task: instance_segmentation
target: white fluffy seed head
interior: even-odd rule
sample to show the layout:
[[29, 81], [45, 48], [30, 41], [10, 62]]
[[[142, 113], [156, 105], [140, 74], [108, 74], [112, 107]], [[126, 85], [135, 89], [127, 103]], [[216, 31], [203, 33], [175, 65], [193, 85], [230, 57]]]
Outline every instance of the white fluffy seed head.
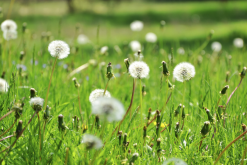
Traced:
[[142, 53], [137, 52], [134, 54], [135, 60], [142, 60], [144, 57]]
[[134, 31], [141, 31], [142, 30], [144, 25], [142, 21], [136, 20], [137, 21], [133, 21], [130, 25], [131, 30]]
[[150, 32], [146, 34], [145, 38], [147, 42], [154, 43], [157, 41], [157, 37], [156, 34], [155, 34], [151, 32]]
[[103, 143], [102, 143], [101, 139], [93, 135], [89, 134], [84, 134], [82, 139], [82, 143], [83, 143], [85, 144], [87, 149], [99, 149], [103, 147]]
[[150, 71], [148, 66], [145, 62], [139, 61], [134, 61], [129, 67], [129, 71], [130, 75], [134, 78], [140, 78], [138, 79], [146, 78], [148, 76], [149, 72]]
[[7, 81], [1, 78], [0, 79], [0, 93], [4, 93], [8, 92], [9, 85], [7, 84], [9, 83], [5, 82]]
[[4, 20], [6, 21], [2, 22], [1, 26], [1, 30], [4, 32], [9, 31], [16, 31], [17, 27], [17, 24], [12, 20]]
[[105, 89], [95, 89], [95, 90], [91, 92], [89, 97], [89, 101], [92, 103], [96, 100], [101, 97], [104, 97], [110, 98], [111, 96], [110, 92], [106, 91], [104, 96], [103, 96], [104, 90]]
[[141, 50], [141, 46], [140, 42], [139, 42], [135, 40], [133, 41], [131, 41], [129, 45], [133, 52], [137, 52], [137, 51]]
[[181, 55], [184, 55], [185, 53], [185, 51], [183, 47], [181, 47], [177, 49], [177, 53]]
[[222, 47], [221, 43], [216, 41], [212, 43], [211, 47], [213, 51], [217, 52], [221, 51]]
[[29, 102], [32, 108], [36, 111], [38, 110], [38, 111], [42, 110], [43, 105], [44, 101], [45, 100], [39, 97], [34, 97], [32, 98], [31, 98]]
[[62, 59], [67, 57], [70, 53], [70, 49], [68, 45], [68, 44], [63, 41], [59, 40], [54, 40], [56, 41], [53, 41], [49, 44], [48, 49], [49, 53], [50, 51], [51, 56], [56, 57], [58, 57], [58, 59]]
[[235, 38], [233, 42], [234, 46], [238, 48], [242, 48], [244, 46], [244, 42], [243, 39], [239, 38]]
[[4, 31], [3, 34], [4, 39], [8, 41], [14, 39], [18, 38], [17, 37], [17, 31]]
[[178, 66], [177, 64], [173, 71], [173, 77], [178, 81], [183, 82], [187, 80], [189, 80], [194, 77], [196, 72], [195, 73], [195, 69], [193, 65], [187, 62], [181, 62], [183, 63], [179, 63]]
[[110, 122], [115, 121], [120, 121], [123, 117], [125, 113], [124, 107], [121, 102], [113, 98], [100, 97], [92, 103], [92, 114], [98, 115], [106, 119]]
[[86, 44], [90, 42], [90, 41], [86, 35], [82, 34], [80, 34], [77, 39], [77, 41], [78, 43], [84, 45], [82, 44]]
[[108, 50], [108, 46], [103, 46], [100, 51], [101, 54], [105, 54]]

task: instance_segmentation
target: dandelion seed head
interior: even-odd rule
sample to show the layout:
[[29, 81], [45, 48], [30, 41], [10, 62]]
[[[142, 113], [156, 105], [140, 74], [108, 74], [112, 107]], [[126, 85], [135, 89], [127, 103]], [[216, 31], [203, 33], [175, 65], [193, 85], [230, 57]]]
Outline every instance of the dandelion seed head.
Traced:
[[63, 59], [67, 57], [70, 53], [70, 49], [68, 45], [68, 44], [63, 41], [59, 40], [54, 40], [56, 41], [53, 41], [49, 44], [48, 49], [49, 53], [50, 51], [51, 56], [56, 57], [58, 57], [58, 59]]
[[17, 37], [17, 31], [4, 31], [3, 34], [4, 39], [8, 41], [14, 39], [18, 38]]
[[7, 81], [1, 78], [0, 79], [0, 93], [3, 93], [8, 92], [9, 85], [7, 84], [9, 83], [5, 82]]
[[173, 73], [173, 77], [178, 81], [183, 82], [187, 80], [189, 80], [195, 76], [195, 69], [193, 65], [187, 62], [183, 62], [181, 63], [180, 63], [174, 68]]
[[154, 43], [157, 41], [157, 37], [156, 34], [155, 34], [151, 32], [150, 32], [146, 34], [145, 38], [147, 42]]
[[99, 149], [103, 147], [103, 143], [102, 143], [101, 139], [93, 135], [89, 134], [84, 134], [82, 139], [82, 143], [83, 143], [85, 144], [87, 149]]
[[216, 52], [220, 52], [222, 48], [222, 46], [220, 42], [215, 41], [215, 42], [212, 43], [211, 48], [212, 50]]
[[108, 46], [103, 46], [100, 51], [101, 54], [105, 54], [108, 50]]
[[170, 158], [168, 159], [164, 162], [163, 163], [162, 165], [167, 165], [172, 163], [170, 162], [174, 162], [174, 165], [186, 165], [188, 164], [181, 159], [177, 158]]
[[130, 45], [130, 49], [131, 48], [133, 52], [137, 52], [137, 51], [141, 50], [141, 46], [140, 42], [139, 42], [135, 40], [133, 41], [131, 41], [129, 45]]
[[17, 27], [17, 24], [12, 20], [4, 20], [6, 21], [2, 22], [1, 26], [1, 30], [4, 32], [9, 31], [16, 31]]
[[134, 78], [140, 78], [138, 79], [146, 78], [149, 74], [149, 70], [150, 72], [148, 65], [144, 62], [140, 61], [136, 61], [132, 63], [131, 63], [129, 67], [129, 71], [130, 75]]
[[106, 119], [110, 122], [115, 121], [120, 121], [125, 113], [124, 107], [123, 106], [121, 102], [113, 98], [101, 97], [100, 97], [92, 103], [92, 114], [98, 115], [105, 118]]
[[111, 96], [110, 92], [106, 91], [104, 96], [103, 96], [104, 90], [105, 89], [95, 89], [95, 90], [91, 92], [89, 97], [89, 101], [92, 103], [96, 100], [101, 97], [107, 97], [110, 98]]
[[43, 105], [44, 101], [45, 100], [39, 97], [34, 97], [32, 98], [31, 98], [29, 102], [32, 108], [36, 111], [38, 110], [38, 111], [42, 110]]
[[177, 49], [177, 53], [181, 55], [184, 55], [185, 53], [185, 51], [183, 47], [181, 47]]
[[142, 60], [144, 57], [142, 53], [139, 53], [139, 51], [134, 54], [136, 60]]
[[130, 25], [131, 30], [134, 31], [141, 31], [142, 30], [144, 25], [142, 21], [136, 20], [137, 21], [133, 21]]
[[238, 48], [242, 48], [244, 46], [244, 42], [243, 39], [239, 38], [235, 38], [233, 42], [234, 46]]
[[89, 43], [90, 41], [86, 35], [82, 34], [80, 34], [77, 39], [77, 42], [82, 45], [85, 44]]

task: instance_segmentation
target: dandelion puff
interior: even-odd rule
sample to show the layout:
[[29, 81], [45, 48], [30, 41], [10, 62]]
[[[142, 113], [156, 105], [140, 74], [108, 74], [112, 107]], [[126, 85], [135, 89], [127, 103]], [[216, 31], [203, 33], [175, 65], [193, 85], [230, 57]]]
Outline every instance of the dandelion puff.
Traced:
[[103, 46], [100, 51], [101, 54], [105, 54], [108, 50], [108, 47], [107, 46]]
[[244, 46], [244, 42], [243, 39], [239, 38], [235, 38], [233, 42], [234, 46], [238, 48], [242, 48]]
[[181, 55], [184, 55], [185, 53], [185, 51], [183, 47], [181, 47], [177, 49], [177, 53]]
[[4, 20], [6, 21], [2, 22], [1, 26], [1, 30], [4, 32], [9, 31], [16, 31], [17, 27], [17, 24], [12, 20]]
[[29, 102], [32, 108], [36, 111], [38, 111], [42, 110], [43, 105], [44, 101], [45, 100], [39, 97], [34, 97], [32, 98], [31, 98]]
[[0, 93], [3, 93], [8, 92], [9, 85], [7, 84], [9, 83], [5, 82], [7, 81], [1, 78], [0, 79]]
[[187, 62], [181, 62], [183, 63], [179, 63], [178, 66], [177, 64], [173, 71], [173, 77], [178, 81], [183, 82], [187, 80], [189, 80], [195, 76], [195, 69], [193, 65]]
[[90, 42], [90, 41], [86, 35], [82, 34], [80, 34], [77, 39], [77, 41], [78, 43], [84, 45], [82, 44], [86, 44]]
[[181, 159], [177, 158], [170, 158], [164, 162], [163, 163], [162, 165], [167, 165], [172, 163], [170, 162], [174, 162], [174, 165], [186, 165], [188, 164]]
[[[89, 97], [89, 101], [92, 103], [96, 100], [101, 97], [103, 97], [104, 91], [104, 89], [95, 89], [95, 90], [91, 92]], [[104, 97], [110, 98], [111, 96], [110, 92], [106, 91]]]
[[145, 38], [147, 42], [154, 43], [157, 41], [157, 37], [156, 34], [155, 34], [151, 32], [150, 32], [146, 34]]
[[4, 39], [8, 41], [14, 39], [18, 38], [17, 37], [17, 31], [4, 31], [3, 34]]
[[49, 44], [48, 49], [49, 53], [50, 51], [51, 56], [56, 57], [59, 59], [62, 59], [67, 57], [70, 53], [70, 49], [68, 45], [68, 44], [63, 41], [59, 40], [54, 40], [56, 41], [53, 41]]
[[141, 31], [142, 30], [144, 25], [142, 21], [136, 20], [137, 21], [133, 21], [130, 25], [131, 30], [134, 31]]
[[130, 45], [130, 49], [131, 48], [133, 52], [137, 52], [137, 51], [141, 50], [141, 46], [140, 42], [139, 42], [135, 40], [133, 41], [131, 41], [129, 45]]
[[83, 143], [85, 144], [87, 149], [99, 149], [103, 147], [103, 143], [102, 143], [101, 139], [93, 135], [89, 134], [84, 134], [82, 139], [82, 143]]
[[131, 64], [129, 67], [129, 71], [130, 75], [134, 78], [140, 78], [138, 79], [146, 78], [148, 76], [149, 72], [150, 71], [148, 65], [144, 62], [140, 61], [136, 61], [132, 63]]
[[211, 48], [212, 50], [216, 52], [220, 52], [222, 48], [222, 46], [220, 42], [215, 41], [215, 42], [212, 43]]
[[92, 107], [92, 114], [98, 115], [105, 118], [110, 122], [115, 121], [120, 121], [123, 117], [125, 113], [124, 107], [123, 107], [122, 103], [114, 98], [111, 98], [101, 97], [99, 98], [93, 102]]

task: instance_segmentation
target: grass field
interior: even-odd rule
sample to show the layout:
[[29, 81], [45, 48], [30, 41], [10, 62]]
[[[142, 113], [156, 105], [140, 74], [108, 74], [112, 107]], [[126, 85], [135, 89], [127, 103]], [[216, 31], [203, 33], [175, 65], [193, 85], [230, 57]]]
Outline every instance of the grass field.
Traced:
[[[230, 143], [246, 131], [247, 116], [246, 87], [246, 78], [241, 79], [240, 74], [247, 61], [246, 44], [241, 48], [236, 48], [233, 44], [233, 38], [241, 38], [247, 43], [246, 19], [247, 9], [247, 3], [243, 1], [222, 3], [217, 2], [163, 3], [125, 2], [120, 4], [96, 2], [92, 3], [75, 1], [76, 13], [67, 15], [67, 8], [65, 2], [53, 2], [21, 4], [16, 1], [12, 7], [12, 12], [8, 14], [10, 7], [10, 2], [0, 2], [3, 12], [1, 23], [8, 18], [14, 20], [18, 26], [18, 39], [7, 41], [1, 35], [0, 52], [1, 61], [0, 74], [5, 73], [4, 79], [9, 83], [8, 92], [0, 92], [0, 161], [4, 164], [126, 164], [130, 163], [139, 164], [161, 164], [171, 158], [178, 158], [189, 164], [247, 164], [246, 152], [247, 148], [246, 141], [247, 135], [242, 135], [236, 142]], [[101, 116], [97, 127], [96, 117], [92, 112], [92, 106], [89, 100], [90, 93], [96, 89], [105, 89], [106, 85], [112, 97], [117, 99], [124, 105], [125, 113], [131, 104], [131, 110], [124, 119], [119, 130], [123, 132], [121, 138], [115, 129], [121, 122], [106, 122]], [[50, 108], [50, 115], [48, 119], [44, 119], [45, 108], [32, 117], [36, 113], [30, 105], [30, 88], [35, 88], [37, 97], [46, 98], [55, 58], [51, 56], [47, 46], [54, 40], [62, 40], [69, 44], [70, 52], [68, 57], [56, 62], [47, 102]], [[129, 58], [131, 65], [136, 59], [128, 44], [133, 40], [139, 40], [142, 46], [143, 61], [149, 66], [150, 71], [148, 77], [143, 79], [133, 79], [128, 72], [123, 59]], [[191, 80], [182, 83], [174, 79], [173, 71], [176, 65], [182, 62], [188, 62], [194, 65], [196, 74]], [[98, 150], [94, 149], [88, 150], [82, 142], [82, 138], [85, 133], [91, 134], [100, 137], [105, 146]], [[210, 123], [209, 129], [205, 137], [200, 133], [205, 122], [209, 120], [208, 115], [205, 110], [206, 106], [215, 120]], [[135, 20], [140, 20], [144, 22], [144, 29], [137, 33], [130, 30], [130, 23]], [[91, 42], [83, 46], [76, 42], [78, 34], [85, 34]], [[147, 32], [154, 32], [157, 36], [157, 42], [151, 44], [144, 39]], [[106, 76], [108, 62], [112, 63], [114, 77], [109, 80]], [[211, 50], [211, 44], [215, 41], [220, 41], [222, 48], [219, 52]], [[185, 106], [185, 119], [181, 110], [177, 118], [174, 113], [180, 103]], [[162, 61], [166, 61], [170, 75], [166, 77], [162, 73]], [[72, 71], [82, 65], [87, 66], [83, 70], [71, 76]], [[168, 89], [166, 79], [176, 86], [172, 91]], [[226, 84], [230, 86], [225, 95], [219, 93]], [[21, 134], [17, 126], [21, 119], [24, 130]], [[101, 54], [100, 49], [104, 46], [108, 46], [107, 53]], [[59, 114], [63, 115], [63, 125], [59, 125], [58, 118]], [[182, 46], [186, 52], [182, 55], [176, 50]], [[77, 78], [80, 87], [76, 88], [72, 78]], [[19, 118], [14, 114], [17, 109], [23, 110]], [[22, 23], [27, 22], [27, 29], [22, 33]], [[160, 26], [160, 20], [165, 20], [166, 24], [162, 29]], [[158, 117], [156, 110], [161, 110], [160, 121], [156, 121]], [[226, 107], [218, 114], [218, 105]], [[147, 120], [150, 107], [152, 111], [150, 119]], [[76, 115], [79, 119], [79, 123], [72, 119]], [[133, 82], [135, 82], [134, 94], [132, 101]], [[140, 91], [145, 84], [145, 95]], [[133, 157], [133, 153], [139, 153], [138, 158]], [[148, 127], [144, 138], [144, 126]], [[210, 37], [210, 30], [214, 30], [214, 34]], [[222, 156], [218, 157], [229, 144]], [[25, 51], [22, 59], [20, 51]], [[21, 65], [25, 66], [21, 69], [17, 68]], [[239, 84], [235, 93], [231, 94]], [[124, 141], [124, 133], [128, 135]], [[19, 103], [25, 103], [22, 108]], [[5, 117], [8, 112], [14, 112]], [[155, 124], [160, 122], [160, 128]], [[178, 121], [180, 126], [175, 128]]]

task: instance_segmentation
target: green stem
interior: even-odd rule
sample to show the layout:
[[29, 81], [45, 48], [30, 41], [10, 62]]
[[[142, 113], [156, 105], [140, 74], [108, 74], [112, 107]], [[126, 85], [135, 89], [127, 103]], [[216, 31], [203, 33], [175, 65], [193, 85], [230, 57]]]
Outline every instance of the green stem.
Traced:
[[[141, 135], [142, 135], [143, 127], [143, 115], [142, 100], [142, 83], [140, 78], [140, 104], [141, 118], [141, 126], [140, 127], [141, 131]], [[144, 143], [143, 142], [143, 138], [141, 138], [141, 156], [143, 153], [143, 147]]]
[[53, 65], [52, 72], [50, 78], [49, 84], [46, 96], [45, 100], [44, 109], [46, 108], [48, 99], [49, 91], [52, 79], [52, 77], [54, 72], [55, 66], [58, 58], [57, 56]]
[[103, 95], [104, 96], [106, 92], [110, 79], [108, 79], [105, 89]]
[[244, 159], [247, 152], [247, 147], [246, 147], [243, 154], [241, 162], [241, 165], [245, 164], [244, 163]]

